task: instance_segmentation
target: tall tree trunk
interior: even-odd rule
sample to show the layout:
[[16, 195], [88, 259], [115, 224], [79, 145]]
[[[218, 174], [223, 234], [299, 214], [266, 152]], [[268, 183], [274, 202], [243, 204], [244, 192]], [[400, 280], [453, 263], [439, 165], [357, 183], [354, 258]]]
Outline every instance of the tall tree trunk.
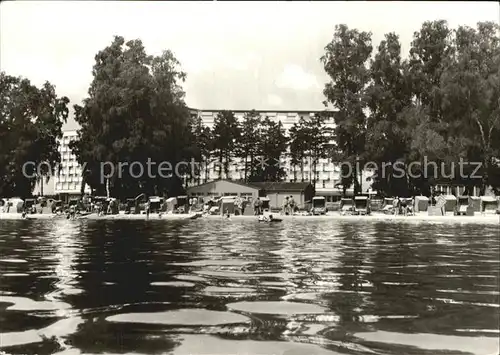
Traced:
[[221, 150], [219, 157], [219, 179], [222, 179], [223, 160], [223, 153]]
[[80, 193], [81, 197], [83, 197], [85, 192], [85, 188], [86, 180], [85, 172], [82, 176], [82, 180], [80, 189]]
[[304, 159], [302, 156], [301, 159], [300, 165], [301, 171], [301, 181], [304, 182]]
[[245, 159], [244, 157], [245, 161], [244, 174], [244, 181], [247, 182], [248, 173], [247, 175], [248, 167], [248, 156], [245, 152]]
[[209, 166], [211, 162], [210, 161], [210, 156], [206, 156], [205, 161], [205, 180], [204, 182], [208, 181], [209, 175], [208, 177], [209, 173]]
[[255, 159], [253, 151], [250, 154], [250, 177], [253, 178], [254, 174], [254, 161]]

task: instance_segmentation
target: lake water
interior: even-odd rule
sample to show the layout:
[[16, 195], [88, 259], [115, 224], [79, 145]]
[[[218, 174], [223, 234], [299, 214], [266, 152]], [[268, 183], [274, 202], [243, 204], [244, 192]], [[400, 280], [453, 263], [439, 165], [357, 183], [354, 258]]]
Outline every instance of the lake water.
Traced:
[[305, 355], [332, 354], [482, 354], [499, 354], [499, 313], [500, 227], [479, 225], [317, 220], [291, 220], [273, 224], [259, 224], [252, 220], [201, 220], [190, 221], [27, 221], [0, 221], [0, 352], [11, 354], [219, 354], [268, 354]]

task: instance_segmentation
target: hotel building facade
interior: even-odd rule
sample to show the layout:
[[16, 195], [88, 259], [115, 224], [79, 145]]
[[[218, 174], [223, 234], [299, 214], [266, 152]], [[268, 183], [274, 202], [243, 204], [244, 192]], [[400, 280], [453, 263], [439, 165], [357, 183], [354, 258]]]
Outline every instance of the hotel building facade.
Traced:
[[[43, 188], [44, 195], [51, 194], [63, 196], [79, 195], [81, 190], [82, 176], [82, 170], [68, 144], [77, 137], [77, 130], [64, 132], [60, 142], [59, 151], [61, 155], [61, 161], [60, 168]], [[332, 191], [340, 191], [334, 187], [340, 182], [340, 167], [327, 159], [320, 159], [316, 168], [316, 191], [319, 196], [323, 193], [327, 195]], [[281, 123], [287, 136], [291, 127], [302, 118], [307, 119], [322, 111], [273, 111], [255, 110], [262, 117], [267, 117], [273, 121]], [[299, 165], [293, 168], [289, 154], [282, 157], [282, 165], [286, 174], [284, 181], [289, 182], [305, 182], [313, 180], [313, 172], [309, 159], [305, 159], [302, 169]], [[189, 183], [190, 186], [219, 179], [219, 172], [214, 160], [208, 166], [208, 175], [204, 168], [200, 173], [200, 178]], [[234, 158], [230, 167], [228, 176], [223, 175], [223, 179], [240, 180], [244, 179], [244, 163], [242, 159]], [[213, 128], [216, 115], [221, 110], [201, 110], [191, 109], [191, 116], [200, 117], [205, 126]], [[239, 122], [243, 121], [245, 114], [249, 112], [245, 110], [231, 110]], [[370, 184], [367, 179], [371, 174], [364, 172], [362, 176], [363, 183], [362, 188], [366, 192]], [[327, 127], [334, 128], [333, 116], [326, 123]], [[90, 189], [87, 184], [84, 191], [90, 193]], [[40, 189], [37, 183], [34, 194]]]
[[[282, 159], [282, 166], [286, 174], [284, 181], [289, 182], [304, 182], [316, 180], [316, 193], [319, 195], [324, 194], [329, 195], [333, 193], [339, 194], [341, 191], [334, 186], [341, 182], [340, 165], [332, 163], [329, 159], [319, 159], [316, 169], [316, 177], [313, 176], [314, 172], [309, 159], [304, 159], [303, 167], [297, 166], [294, 167], [291, 163], [291, 158], [288, 152]], [[323, 113], [326, 111], [277, 111], [255, 110], [262, 118], [267, 117], [276, 123], [281, 122], [286, 135], [288, 135], [290, 128], [302, 118], [306, 120], [319, 113]], [[243, 159], [234, 158], [230, 167], [228, 177], [223, 174], [222, 178], [234, 180], [244, 180], [244, 163]], [[191, 116], [200, 117], [204, 125], [212, 129], [217, 115], [220, 110], [201, 110], [191, 109]], [[208, 167], [208, 175], [205, 170], [201, 172], [199, 180], [190, 184], [202, 183], [215, 180], [219, 178], [219, 168], [213, 161]], [[364, 172], [361, 174], [362, 188], [363, 192], [367, 192], [371, 184], [370, 179], [372, 172]], [[243, 122], [245, 115], [250, 111], [242, 110], [232, 110], [239, 123]], [[324, 125], [328, 128], [334, 128], [333, 112]], [[332, 140], [331, 144], [335, 144]]]
[[[58, 168], [51, 177], [49, 181], [43, 183], [43, 189], [39, 181], [37, 184], [33, 193], [35, 195], [41, 194], [46, 195], [59, 195], [63, 200], [70, 196], [81, 195], [82, 171], [81, 166], [77, 161], [76, 157], [72, 152], [69, 146], [70, 142], [77, 138], [77, 130], [72, 130], [70, 131], [64, 131], [63, 136], [59, 141], [59, 146], [58, 150], [61, 157], [61, 162]], [[89, 193], [91, 192], [90, 188], [87, 184], [84, 191]]]

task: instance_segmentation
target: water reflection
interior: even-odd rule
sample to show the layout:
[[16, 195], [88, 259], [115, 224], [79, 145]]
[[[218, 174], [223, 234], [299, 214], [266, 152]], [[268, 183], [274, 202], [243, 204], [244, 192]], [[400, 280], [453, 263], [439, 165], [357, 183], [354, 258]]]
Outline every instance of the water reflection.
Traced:
[[282, 353], [313, 354], [438, 354], [459, 353], [488, 354], [498, 349], [499, 259], [499, 229], [493, 226], [386, 223], [355, 221], [287, 221], [273, 226], [246, 221], [205, 220], [187, 221], [59, 221], [4, 221], [0, 225], [0, 324], [1, 349], [13, 354], [91, 353], [196, 354]]

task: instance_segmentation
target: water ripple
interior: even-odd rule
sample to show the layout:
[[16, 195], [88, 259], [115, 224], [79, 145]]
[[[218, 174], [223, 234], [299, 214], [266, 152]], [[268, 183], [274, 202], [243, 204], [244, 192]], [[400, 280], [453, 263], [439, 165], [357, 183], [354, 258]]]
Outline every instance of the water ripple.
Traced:
[[286, 220], [276, 225], [260, 224], [252, 220], [139, 221], [119, 221], [19, 220], [0, 224], [0, 348], [10, 354], [154, 354], [161, 353], [178, 354], [373, 354], [377, 355], [466, 353], [482, 355], [498, 352], [500, 247], [499, 228], [493, 225], [406, 222], [402, 220], [351, 219], [333, 220]]

